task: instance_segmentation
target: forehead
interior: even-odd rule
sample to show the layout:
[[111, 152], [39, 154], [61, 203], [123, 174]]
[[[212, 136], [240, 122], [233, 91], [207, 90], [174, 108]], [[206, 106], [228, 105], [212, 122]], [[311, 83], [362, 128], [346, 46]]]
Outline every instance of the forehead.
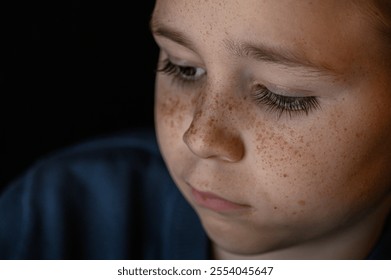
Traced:
[[157, 0], [152, 22], [159, 22], [171, 27], [184, 34], [192, 41], [199, 52], [205, 51], [216, 52], [226, 41], [239, 42], [247, 41], [265, 44], [271, 47], [284, 47], [321, 64], [330, 64], [342, 71], [348, 65], [352, 66], [355, 61], [359, 60], [359, 56], [368, 56], [368, 49], [375, 55], [377, 51], [375, 46], [379, 44], [373, 30], [373, 26], [367, 16], [362, 12], [363, 8], [357, 3], [361, 1], [315, 0], [238, 0], [211, 1], [203, 0]]
[[359, 8], [358, 1], [318, 0], [220, 0], [206, 1], [208, 0], [157, 0], [155, 9], [155, 13], [173, 23], [182, 24], [184, 29], [188, 31], [202, 27], [205, 31], [212, 30], [239, 31], [247, 30], [249, 35], [253, 34], [257, 31], [264, 31], [276, 29], [281, 33], [286, 33], [286, 31], [301, 30], [304, 34], [312, 30], [330, 30], [338, 26], [337, 30], [343, 28], [348, 25], [357, 24], [362, 16]]

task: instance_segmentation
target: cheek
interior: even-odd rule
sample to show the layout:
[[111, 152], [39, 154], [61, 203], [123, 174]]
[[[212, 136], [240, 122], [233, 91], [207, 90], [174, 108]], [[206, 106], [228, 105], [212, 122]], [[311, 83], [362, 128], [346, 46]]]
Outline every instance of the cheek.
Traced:
[[295, 215], [306, 208], [311, 207], [311, 203], [316, 204], [318, 199], [326, 189], [313, 188], [318, 185], [323, 176], [323, 184], [326, 177], [323, 170], [330, 170], [332, 166], [329, 159], [325, 158], [323, 153], [330, 154], [325, 151], [320, 151], [320, 147], [324, 147], [319, 139], [322, 139], [322, 131], [315, 129], [309, 124], [308, 130], [297, 129], [275, 122], [275, 126], [265, 127], [265, 123], [254, 122], [254, 132], [253, 137], [254, 141], [248, 144], [249, 149], [255, 151], [250, 156], [249, 160], [255, 168], [252, 173], [254, 177], [253, 181], [257, 182], [258, 187], [257, 194], [253, 197], [266, 197], [269, 202], [267, 207], [279, 211]]
[[184, 118], [185, 105], [181, 101], [178, 97], [170, 96], [168, 92], [157, 93], [158, 96], [155, 101], [155, 118], [157, 126], [163, 130], [168, 130], [172, 133], [179, 129], [182, 125]]
[[173, 149], [178, 146], [178, 143], [182, 141], [183, 134], [189, 125], [191, 121], [189, 112], [192, 112], [192, 103], [187, 100], [184, 97], [187, 93], [177, 93], [172, 91], [169, 86], [167, 86], [165, 82], [157, 80], [155, 94], [155, 125], [159, 144], [161, 148], [163, 155], [173, 153]]
[[[359, 209], [364, 205], [369, 206], [386, 194], [390, 178], [385, 178], [384, 174], [388, 174], [390, 162], [389, 155], [389, 148], [381, 148], [378, 143], [379, 139], [390, 142], [389, 136], [385, 137], [384, 132], [385, 127], [374, 126], [374, 122], [369, 122], [367, 116], [355, 116], [353, 112], [336, 111], [332, 113], [323, 115], [307, 123], [301, 117], [297, 122], [301, 124], [296, 126], [295, 120], [289, 121], [290, 125], [278, 123], [274, 126], [265, 127], [263, 122], [254, 122], [251, 149], [254, 151], [252, 161], [255, 168], [253, 174], [257, 174], [254, 180], [260, 182], [256, 197], [267, 197], [273, 208], [292, 215], [305, 212], [314, 213], [331, 207], [336, 215], [340, 208]], [[365, 120], [372, 125], [363, 125]], [[347, 115], [356, 117], [348, 119]]]

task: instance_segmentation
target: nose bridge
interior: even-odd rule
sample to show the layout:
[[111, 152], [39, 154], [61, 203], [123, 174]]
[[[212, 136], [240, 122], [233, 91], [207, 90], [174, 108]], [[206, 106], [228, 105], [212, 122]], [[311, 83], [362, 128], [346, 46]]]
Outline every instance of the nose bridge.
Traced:
[[[194, 121], [205, 121], [209, 124], [220, 125], [230, 125], [224, 122], [229, 120], [231, 125], [234, 118], [233, 110], [230, 110], [237, 101], [235, 103], [236, 95], [236, 88], [233, 82], [231, 83], [232, 79], [228, 79], [228, 74], [222, 74], [218, 77], [210, 78], [210, 81], [200, 92], [199, 98], [196, 101], [195, 112], [194, 117]], [[226, 78], [222, 78], [221, 76], [226, 76]]]
[[195, 103], [196, 105], [194, 120], [205, 118], [205, 119], [209, 119], [208, 122], [212, 122], [216, 124], [223, 124], [228, 119], [232, 120], [233, 116], [232, 111], [228, 109], [231, 108], [237, 103], [238, 92], [241, 90], [237, 84], [242, 79], [238, 79], [238, 74], [231, 69], [223, 60], [226, 57], [218, 57], [218, 63], [212, 63], [209, 66], [208, 77], [208, 81], [200, 91], [197, 99]]
[[212, 128], [212, 126], [218, 124], [223, 126], [224, 119], [227, 115], [224, 109], [224, 101], [220, 94], [207, 89], [201, 93], [199, 98], [196, 103], [194, 116], [192, 124], [194, 125], [195, 123], [198, 125], [203, 123], [204, 125], [207, 124], [208, 126], [203, 128]]
[[198, 100], [196, 100], [195, 109], [192, 121], [189, 127], [183, 136], [183, 140], [192, 152], [198, 156], [204, 158], [218, 158], [231, 162], [240, 160], [243, 156], [244, 152], [244, 146], [241, 140], [239, 133], [235, 124], [235, 115], [231, 109], [234, 98], [229, 92], [213, 89], [207, 86], [200, 94]]
[[195, 110], [191, 126], [210, 136], [217, 134], [229, 129], [233, 132], [234, 120], [234, 116], [232, 111], [228, 110], [228, 108], [233, 107], [228, 104], [232, 104], [234, 99], [233, 94], [229, 90], [228, 86], [221, 83], [215, 83], [214, 85], [210, 85], [204, 88], [196, 102]]

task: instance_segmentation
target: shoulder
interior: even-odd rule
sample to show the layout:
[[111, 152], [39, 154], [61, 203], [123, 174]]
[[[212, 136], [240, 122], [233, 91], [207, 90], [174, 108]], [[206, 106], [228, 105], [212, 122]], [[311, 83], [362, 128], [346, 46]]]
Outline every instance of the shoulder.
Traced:
[[[63, 163], [88, 160], [90, 161], [97, 160], [113, 159], [112, 156], [129, 159], [128, 155], [131, 155], [130, 160], [137, 157], [144, 158], [159, 158], [160, 156], [159, 150], [157, 144], [155, 135], [153, 129], [139, 129], [135, 130], [124, 131], [113, 134], [92, 138], [57, 151], [38, 160], [35, 165], [36, 168], [57, 162]], [[126, 153], [126, 156], [122, 153]]]
[[[158, 176], [169, 180], [164, 162], [161, 157], [153, 130], [149, 129], [138, 129], [89, 139], [77, 144], [59, 150], [39, 159], [21, 176], [11, 185], [10, 189], [15, 188], [12, 185], [23, 185], [23, 192], [28, 192], [52, 195], [59, 192], [66, 196], [76, 190], [80, 195], [84, 190], [95, 194], [109, 193], [113, 195], [117, 192], [134, 191], [138, 188], [148, 193], [149, 180]], [[129, 189], [129, 185], [135, 185], [135, 187]]]
[[372, 260], [390, 260], [391, 258], [391, 212], [386, 220], [382, 233], [377, 243], [367, 258], [367, 259]]
[[41, 186], [43, 182], [50, 181], [55, 185], [79, 181], [83, 181], [85, 186], [90, 180], [94, 184], [108, 183], [109, 178], [113, 180], [127, 179], [119, 175], [129, 174], [127, 177], [138, 172], [147, 173], [151, 170], [166, 169], [159, 152], [154, 132], [150, 129], [138, 129], [89, 139], [77, 144], [64, 148], [39, 159], [29, 169], [20, 179], [27, 180], [39, 181]]
[[160, 155], [153, 130], [134, 130], [92, 139], [56, 152], [39, 160], [24, 174], [10, 185], [0, 198], [0, 245], [3, 249], [0, 255], [3, 258], [126, 258], [138, 256], [139, 237], [147, 233], [157, 235], [164, 221], [165, 205], [162, 201], [169, 201], [178, 196], [178, 192], [175, 187]]

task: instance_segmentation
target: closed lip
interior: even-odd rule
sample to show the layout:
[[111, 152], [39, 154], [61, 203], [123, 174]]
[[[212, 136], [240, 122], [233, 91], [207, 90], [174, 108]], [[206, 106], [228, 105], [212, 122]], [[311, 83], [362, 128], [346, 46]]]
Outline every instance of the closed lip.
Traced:
[[229, 212], [243, 210], [250, 207], [247, 205], [241, 204], [230, 201], [219, 196], [213, 193], [209, 192], [200, 191], [196, 189], [189, 184], [188, 184], [191, 190], [192, 198], [195, 203], [199, 206], [218, 212]]

